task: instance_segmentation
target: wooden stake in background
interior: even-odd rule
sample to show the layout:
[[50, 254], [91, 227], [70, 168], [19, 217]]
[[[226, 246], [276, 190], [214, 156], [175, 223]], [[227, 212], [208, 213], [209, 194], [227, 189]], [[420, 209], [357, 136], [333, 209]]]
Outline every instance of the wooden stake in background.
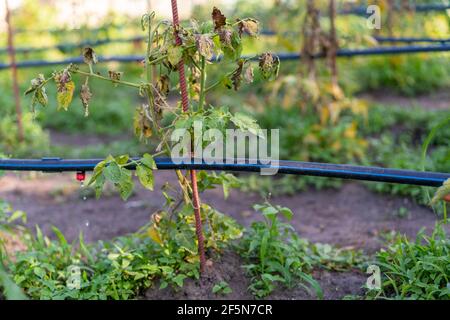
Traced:
[[336, 16], [336, 4], [335, 0], [330, 0], [329, 5], [330, 32], [329, 36], [330, 42], [330, 46], [328, 52], [327, 51], [331, 75], [331, 81], [333, 86], [338, 87], [338, 77], [337, 62], [336, 62], [338, 46], [336, 26], [335, 24]]
[[13, 92], [15, 100], [16, 117], [17, 121], [18, 134], [18, 138], [21, 143], [24, 139], [24, 136], [22, 120], [22, 111], [20, 101], [20, 95], [18, 83], [17, 69], [15, 57], [15, 53], [13, 37], [13, 32], [11, 22], [11, 16], [9, 7], [8, 0], [5, 0], [5, 6], [6, 16], [5, 18], [7, 26], [8, 46], [8, 52], [10, 60], [11, 68], [12, 72]]

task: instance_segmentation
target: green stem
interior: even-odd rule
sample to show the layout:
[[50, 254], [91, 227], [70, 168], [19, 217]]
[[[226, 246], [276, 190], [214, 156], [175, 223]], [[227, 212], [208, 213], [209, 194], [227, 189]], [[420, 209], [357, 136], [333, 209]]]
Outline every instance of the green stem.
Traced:
[[146, 62], [147, 80], [150, 85], [153, 83], [153, 79], [152, 70], [148, 61], [151, 55], [153, 40], [153, 35], [151, 21], [149, 21], [148, 36], [147, 53]]
[[92, 77], [106, 81], [110, 81], [110, 82], [119, 84], [127, 86], [136, 88], [140, 88], [142, 86], [139, 84], [130, 82], [119, 80], [115, 80], [99, 75], [94, 73], [90, 73], [78, 70], [76, 70], [71, 72], [76, 73], [83, 75], [87, 75], [86, 76]]
[[201, 64], [200, 87], [200, 92], [198, 108], [199, 111], [203, 110], [203, 106], [205, 101], [205, 93], [206, 73], [206, 61], [205, 57], [202, 56], [201, 60]]

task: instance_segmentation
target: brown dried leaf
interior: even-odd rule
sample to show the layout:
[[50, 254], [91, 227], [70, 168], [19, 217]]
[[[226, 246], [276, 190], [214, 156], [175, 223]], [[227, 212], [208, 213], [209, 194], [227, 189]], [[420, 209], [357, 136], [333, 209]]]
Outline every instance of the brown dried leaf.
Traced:
[[122, 74], [124, 73], [120, 72], [114, 71], [109, 70], [111, 71], [108, 71], [109, 77], [113, 82], [118, 81], [122, 80], [121, 79]]
[[89, 47], [85, 47], [87, 48], [83, 48], [83, 53], [82, 51], [84, 62], [89, 65], [96, 64], [98, 61], [97, 57], [93, 48]]
[[88, 85], [87, 84], [83, 84], [81, 88], [80, 97], [83, 106], [85, 111], [84, 115], [87, 116], [89, 115], [89, 104], [91, 97], [92, 99], [92, 94]]
[[209, 60], [213, 57], [213, 54], [214, 44], [212, 40], [209, 36], [201, 34], [195, 36], [196, 44], [199, 54]]
[[154, 108], [155, 112], [159, 119], [160, 117], [161, 119], [162, 111], [163, 109], [166, 104], [166, 98], [169, 92], [170, 88], [170, 80], [168, 76], [166, 75], [161, 75], [163, 76], [159, 77], [154, 88], [155, 92], [154, 99]]
[[147, 116], [148, 111], [148, 105], [142, 105], [136, 109], [134, 117], [134, 129], [136, 136], [137, 136], [141, 139], [146, 139], [152, 136], [152, 126], [150, 120]]
[[243, 32], [253, 37], [258, 35], [259, 29], [259, 23], [257, 20], [250, 18], [246, 18], [248, 19], [240, 20], [238, 27], [239, 36], [242, 36]]
[[234, 90], [238, 90], [239, 89], [242, 78], [242, 74], [244, 62], [241, 60], [238, 61], [238, 66], [231, 76], [231, 80], [233, 85]]
[[212, 19], [214, 23], [214, 31], [219, 31], [222, 27], [226, 25], [226, 18], [217, 7], [214, 7], [212, 13]]
[[244, 72], [244, 79], [246, 82], [247, 83], [252, 83], [254, 79], [254, 71], [252, 66], [250, 65], [248, 65]]
[[219, 38], [221, 43], [226, 47], [231, 47], [232, 45], [232, 30], [231, 30], [227, 28], [224, 28], [219, 31]]
[[277, 76], [280, 62], [278, 57], [273, 55], [272, 54], [267, 52], [262, 54], [259, 59], [259, 67], [264, 78], [267, 79], [271, 78], [273, 76]]

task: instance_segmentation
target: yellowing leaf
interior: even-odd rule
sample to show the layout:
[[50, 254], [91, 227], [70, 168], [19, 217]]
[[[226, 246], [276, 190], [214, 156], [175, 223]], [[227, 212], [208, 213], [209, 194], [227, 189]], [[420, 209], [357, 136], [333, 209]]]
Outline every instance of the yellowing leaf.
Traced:
[[63, 110], [67, 111], [72, 100], [75, 87], [75, 85], [73, 81], [69, 81], [69, 82], [63, 84], [59, 89], [57, 93], [58, 110], [65, 109]]
[[167, 50], [167, 55], [169, 63], [173, 66], [175, 66], [178, 64], [182, 57], [182, 48], [179, 46], [170, 46]]
[[147, 233], [150, 238], [157, 243], [161, 245], [162, 245], [163, 241], [162, 241], [158, 232], [154, 226], [152, 226], [148, 228]]
[[350, 125], [348, 126], [344, 133], [344, 135], [346, 138], [353, 139], [356, 137], [357, 129], [357, 125], [355, 121]]
[[326, 107], [322, 107], [320, 111], [320, 120], [321, 124], [323, 124], [327, 123], [330, 117], [330, 112], [328, 108]]

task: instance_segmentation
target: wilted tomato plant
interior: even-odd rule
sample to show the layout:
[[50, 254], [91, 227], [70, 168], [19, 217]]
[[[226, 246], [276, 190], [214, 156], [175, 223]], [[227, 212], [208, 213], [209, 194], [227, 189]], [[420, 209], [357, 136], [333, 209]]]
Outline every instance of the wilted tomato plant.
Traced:
[[[72, 64], [61, 70], [56, 71], [48, 78], [41, 74], [31, 81], [31, 86], [25, 94], [32, 94], [32, 109], [38, 104], [45, 108], [49, 103], [45, 88], [50, 82], [55, 82], [57, 89], [57, 105], [59, 110], [68, 110], [71, 104], [76, 86], [73, 79], [74, 75], [85, 78], [80, 87], [80, 98], [87, 117], [89, 113], [89, 103], [95, 96], [93, 80], [109, 81], [114, 86], [126, 86], [135, 88], [140, 96], [147, 102], [136, 108], [134, 123], [134, 131], [143, 141], [152, 138], [159, 140], [155, 150], [145, 154], [138, 160], [131, 159], [130, 155], [110, 156], [97, 165], [89, 182], [95, 189], [98, 197], [107, 181], [115, 185], [125, 201], [133, 191], [133, 175], [129, 167], [132, 163], [136, 168], [135, 174], [146, 189], [153, 190], [154, 181], [153, 172], [156, 168], [154, 157], [158, 155], [171, 156], [172, 143], [169, 138], [175, 128], [184, 128], [192, 133], [194, 121], [201, 121], [205, 130], [212, 128], [223, 131], [232, 125], [242, 130], [254, 130], [257, 125], [254, 120], [239, 113], [233, 114], [225, 107], [217, 108], [207, 103], [206, 94], [219, 85], [238, 90], [243, 81], [249, 83], [253, 81], [254, 70], [250, 60], [258, 57], [246, 58], [241, 57], [243, 47], [242, 36], [256, 37], [259, 29], [259, 22], [251, 18], [237, 19], [232, 22], [223, 15], [219, 9], [214, 8], [211, 15], [211, 20], [203, 22], [192, 21], [190, 25], [185, 27], [165, 21], [156, 21], [154, 13], [143, 15], [141, 21], [142, 29], [147, 35], [147, 47], [144, 64], [145, 81], [133, 82], [126, 80], [124, 74], [115, 70], [109, 70], [107, 76], [95, 71], [94, 66], [98, 62], [95, 51], [91, 48], [83, 48], [83, 55], [88, 71]], [[154, 215], [149, 232], [150, 237], [163, 246], [173, 239], [165, 239], [162, 226], [171, 226], [176, 232], [186, 230], [193, 232], [192, 224], [195, 219], [198, 250], [192, 258], [192, 262], [200, 260], [200, 271], [205, 265], [203, 242], [209, 247], [217, 247], [216, 239], [203, 239], [203, 228], [201, 219], [207, 219], [208, 227], [212, 233], [219, 214], [212, 207], [199, 203], [198, 192], [216, 185], [223, 185], [225, 191], [238, 180], [230, 174], [220, 174], [201, 172], [197, 175], [191, 172], [190, 178], [180, 171], [176, 170], [180, 192], [178, 196], [169, 196], [170, 187], [165, 187], [163, 193], [166, 198], [166, 210]], [[259, 56], [259, 72], [264, 79], [272, 79], [278, 74], [279, 59], [268, 52]], [[168, 93], [181, 87], [182, 91], [185, 78], [190, 108], [186, 108], [187, 101], [182, 101], [183, 108], [170, 106], [167, 101]], [[207, 83], [208, 69], [211, 63], [219, 63], [225, 66], [234, 66], [230, 72], [226, 72], [220, 76], [218, 81]], [[177, 244], [189, 252], [194, 253], [191, 247], [185, 243], [186, 238], [194, 239], [191, 234], [172, 238], [180, 240]], [[180, 70], [180, 87], [171, 80], [171, 74]], [[166, 221], [174, 218], [174, 212], [178, 213], [179, 218], [175, 224]], [[230, 234], [230, 239], [238, 234]]]

